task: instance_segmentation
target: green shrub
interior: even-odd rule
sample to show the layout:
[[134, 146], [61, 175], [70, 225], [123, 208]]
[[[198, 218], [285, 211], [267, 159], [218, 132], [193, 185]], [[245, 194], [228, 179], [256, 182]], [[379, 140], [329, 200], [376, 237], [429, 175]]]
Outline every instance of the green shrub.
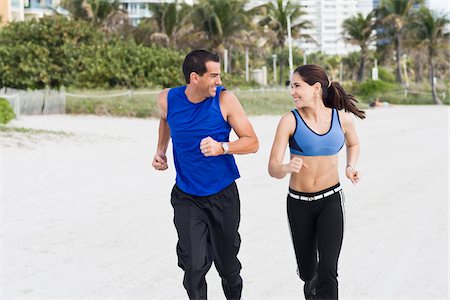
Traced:
[[391, 83], [395, 83], [396, 82], [396, 78], [394, 72], [389, 71], [386, 69], [382, 67], [378, 67], [378, 71], [379, 79], [383, 81]]
[[221, 78], [224, 86], [229, 89], [238, 87], [241, 88], [258, 88], [260, 87], [258, 83], [256, 81], [252, 80], [247, 82], [244, 76], [241, 76], [222, 72], [221, 74]]
[[386, 92], [390, 91], [401, 90], [401, 86], [391, 83], [380, 80], [368, 80], [360, 84], [354, 86], [354, 94], [361, 98], [365, 101], [371, 101], [375, 98]]
[[184, 56], [181, 52], [170, 48], [152, 47], [145, 47], [137, 44], [131, 40], [124, 40], [119, 37], [107, 38], [103, 33], [86, 22], [68, 20], [62, 17], [49, 17], [25, 22], [12, 22], [0, 30], [0, 87], [8, 87], [22, 89], [42, 89], [48, 87], [58, 90], [61, 86], [79, 88], [99, 88], [108, 89], [114, 87], [139, 88], [154, 86], [165, 87], [183, 84], [181, 66]]
[[0, 124], [6, 124], [10, 121], [16, 117], [14, 112], [8, 101], [6, 99], [0, 98]]
[[[86, 114], [107, 115], [123, 117], [136, 117], [140, 118], [153, 117], [159, 117], [159, 111], [156, 102], [156, 94], [151, 95], [136, 95], [107, 98], [73, 98], [69, 96], [66, 99], [66, 113], [71, 114]], [[114, 92], [124, 92], [122, 90]]]
[[41, 19], [22, 22], [12, 22], [0, 29], [0, 87], [4, 86], [21, 89], [41, 89], [46, 87], [57, 88], [74, 84], [70, 75], [74, 71], [68, 68], [73, 59], [66, 50], [70, 47], [77, 48], [81, 45], [99, 43], [103, 41], [103, 33], [86, 22], [69, 20], [64, 17], [46, 17]]

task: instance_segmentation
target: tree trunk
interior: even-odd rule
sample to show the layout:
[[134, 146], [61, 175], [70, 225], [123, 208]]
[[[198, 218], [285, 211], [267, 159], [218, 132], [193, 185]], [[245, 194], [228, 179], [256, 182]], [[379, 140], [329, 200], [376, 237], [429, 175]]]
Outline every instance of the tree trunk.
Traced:
[[401, 37], [400, 33], [397, 33], [396, 36], [396, 64], [397, 62], [396, 76], [397, 82], [403, 84], [403, 80], [401, 72]]
[[421, 55], [420, 53], [415, 56], [415, 82], [418, 83], [422, 81], [423, 79], [423, 62], [420, 56]]
[[434, 76], [435, 74], [433, 60], [431, 56], [431, 54], [429, 59], [430, 67], [430, 81], [432, 89], [432, 95], [434, 103], [438, 105], [442, 105], [443, 104], [441, 100], [439, 99], [437, 95], [436, 88], [434, 80]]
[[365, 58], [365, 52], [363, 49], [361, 52], [361, 56], [359, 69], [357, 79], [357, 81], [361, 82], [363, 80], [364, 76]]
[[233, 47], [231, 44], [229, 47], [228, 63], [228, 73], [231, 74], [232, 74], [232, 55]]
[[280, 74], [279, 75], [279, 82], [281, 86], [284, 86], [285, 84], [283, 81], [283, 69], [284, 61], [282, 60], [280, 60], [279, 65]]

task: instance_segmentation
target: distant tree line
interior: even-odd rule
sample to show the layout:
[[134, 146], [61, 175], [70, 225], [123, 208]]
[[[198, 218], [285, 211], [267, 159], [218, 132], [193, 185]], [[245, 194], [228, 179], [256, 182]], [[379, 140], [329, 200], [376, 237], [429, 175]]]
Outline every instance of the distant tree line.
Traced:
[[[180, 1], [146, 4], [153, 15], [135, 27], [129, 24], [128, 15], [122, 8], [118, 0], [61, 0], [61, 6], [69, 12], [68, 16], [51, 16], [39, 20], [12, 23], [0, 29], [0, 87], [34, 88], [70, 86], [78, 88], [103, 87], [129, 87], [168, 86], [183, 83], [179, 67], [185, 53], [193, 48], [207, 48], [222, 54], [225, 48], [229, 53], [229, 73], [242, 79], [245, 71], [245, 50], [249, 51], [253, 67], [271, 64], [271, 54], [277, 54], [279, 69], [279, 85], [288, 77], [286, 40], [287, 36], [287, 17], [290, 17], [293, 38], [314, 41], [303, 32], [314, 25], [304, 19], [305, 13], [300, 6], [288, 0], [269, 1], [263, 5], [247, 9], [248, 0], [197, 0], [192, 6]], [[429, 81], [436, 104], [440, 102], [432, 78], [450, 78], [449, 33], [444, 31], [450, 20], [426, 8], [421, 0], [381, 0], [381, 6], [366, 16], [360, 14], [343, 21], [343, 38], [349, 43], [359, 46], [361, 50], [342, 56], [313, 53], [308, 55], [308, 62], [322, 64], [334, 78], [340, 73], [344, 80], [365, 81], [375, 58], [385, 70], [393, 70], [397, 84], [405, 84], [405, 75], [417, 82]], [[294, 58], [296, 64], [301, 64], [305, 52], [296, 47]], [[408, 73], [403, 73], [402, 64], [406, 64]]]

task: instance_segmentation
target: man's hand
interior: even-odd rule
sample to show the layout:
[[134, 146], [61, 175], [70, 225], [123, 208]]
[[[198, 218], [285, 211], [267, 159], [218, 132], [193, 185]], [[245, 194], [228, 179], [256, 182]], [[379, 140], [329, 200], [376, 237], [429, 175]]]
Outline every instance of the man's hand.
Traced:
[[221, 142], [217, 142], [209, 136], [203, 139], [202, 138], [200, 145], [200, 149], [203, 155], [208, 157], [209, 156], [217, 156], [222, 155], [224, 151], [223, 152], [222, 144]]
[[166, 158], [165, 154], [155, 154], [153, 159], [152, 166], [153, 166], [155, 170], [159, 170], [162, 171], [167, 169], [168, 167], [167, 160], [167, 156]]

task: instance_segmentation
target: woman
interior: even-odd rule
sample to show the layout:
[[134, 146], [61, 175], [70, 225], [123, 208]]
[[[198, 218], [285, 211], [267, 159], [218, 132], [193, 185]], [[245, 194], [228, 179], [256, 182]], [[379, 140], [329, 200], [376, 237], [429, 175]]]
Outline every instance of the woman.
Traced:
[[[304, 65], [295, 69], [291, 83], [291, 92], [296, 108], [283, 116], [279, 123], [270, 156], [269, 167], [269, 174], [273, 177], [280, 179], [290, 173], [290, 179], [287, 206], [288, 217], [300, 278], [305, 281], [304, 290], [306, 299], [338, 299], [337, 265], [343, 237], [344, 225], [343, 203], [344, 199], [338, 176], [338, 153], [345, 143], [347, 151], [347, 164], [345, 168], [346, 175], [354, 185], [360, 180], [360, 174], [355, 168], [358, 159], [360, 148], [352, 114], [364, 120], [366, 114], [357, 108], [353, 96], [346, 93], [339, 83], [329, 81], [323, 69], [316, 65]], [[284, 154], [288, 143], [290, 150], [290, 162], [283, 164]]]

